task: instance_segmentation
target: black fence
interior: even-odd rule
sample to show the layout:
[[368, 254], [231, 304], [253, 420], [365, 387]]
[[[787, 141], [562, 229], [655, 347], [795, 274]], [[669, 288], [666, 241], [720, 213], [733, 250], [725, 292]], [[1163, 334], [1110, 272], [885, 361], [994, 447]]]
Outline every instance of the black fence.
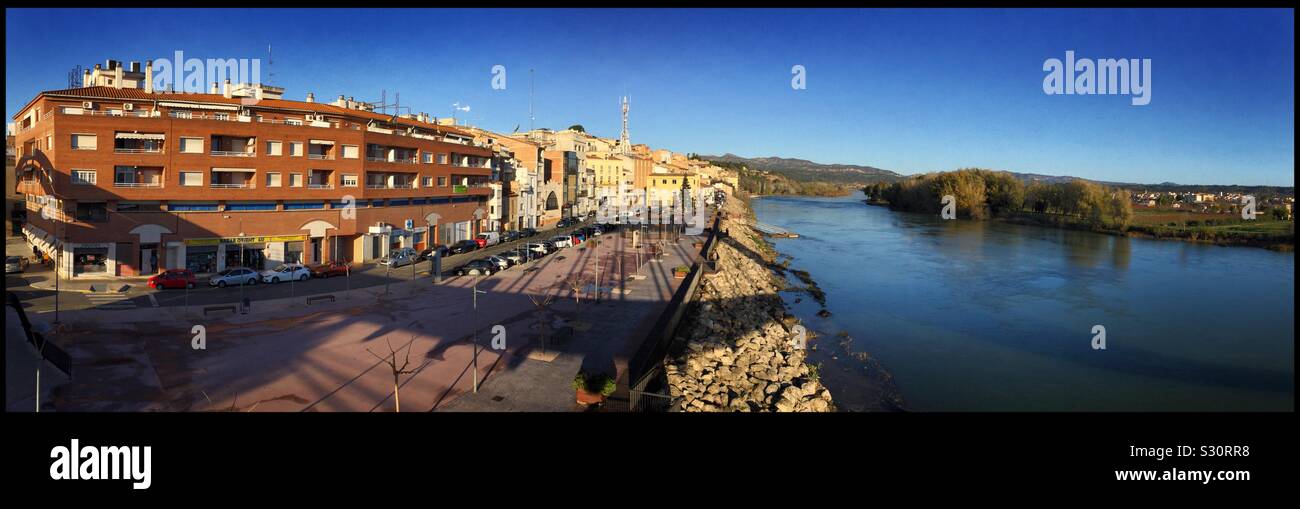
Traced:
[[715, 214], [709, 233], [700, 251], [704, 262], [695, 262], [663, 313], [658, 319], [644, 342], [629, 363], [629, 397], [628, 406], [630, 411], [666, 411], [671, 397], [656, 391], [666, 390], [666, 383], [661, 364], [671, 349], [674, 336], [703, 276], [706, 263], [713, 258], [713, 251], [718, 241], [721, 217]]
[[70, 355], [57, 345], [43, 337], [40, 333], [32, 331], [31, 324], [16, 294], [12, 292], [6, 292], [6, 304], [15, 309], [17, 315], [28, 341], [41, 355], [47, 361], [65, 373], [68, 377], [72, 379], [72, 364]]

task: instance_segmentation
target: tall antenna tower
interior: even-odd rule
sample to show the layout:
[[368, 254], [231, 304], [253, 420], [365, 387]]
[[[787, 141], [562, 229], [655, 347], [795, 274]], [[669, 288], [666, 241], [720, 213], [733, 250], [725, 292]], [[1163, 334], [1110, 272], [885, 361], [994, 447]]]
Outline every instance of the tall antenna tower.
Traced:
[[534, 70], [530, 68], [530, 80], [529, 103], [529, 130], [530, 132], [534, 130], [534, 109], [533, 105], [534, 85]]
[[82, 84], [84, 71], [81, 65], [77, 65], [70, 70], [67, 77], [68, 83], [67, 88], [71, 89], [74, 88], [79, 88], [85, 86], [83, 82]]
[[272, 46], [268, 43], [267, 75], [266, 84], [271, 86], [274, 82], [274, 77], [273, 66], [272, 68], [274, 62], [272, 54]]
[[629, 154], [631, 150], [630, 136], [628, 126], [628, 114], [630, 106], [629, 101], [629, 97], [625, 95], [622, 99], [621, 105], [622, 119], [622, 129], [620, 137], [620, 151], [624, 154]]

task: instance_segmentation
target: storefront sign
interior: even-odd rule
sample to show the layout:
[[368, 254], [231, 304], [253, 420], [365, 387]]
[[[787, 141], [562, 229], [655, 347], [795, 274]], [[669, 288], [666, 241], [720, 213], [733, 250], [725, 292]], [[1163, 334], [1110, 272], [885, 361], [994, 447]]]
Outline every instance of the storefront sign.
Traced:
[[258, 244], [276, 242], [305, 241], [306, 236], [302, 235], [280, 235], [278, 236], [256, 236], [217, 238], [186, 239], [184, 242], [187, 246], [208, 246], [222, 244]]

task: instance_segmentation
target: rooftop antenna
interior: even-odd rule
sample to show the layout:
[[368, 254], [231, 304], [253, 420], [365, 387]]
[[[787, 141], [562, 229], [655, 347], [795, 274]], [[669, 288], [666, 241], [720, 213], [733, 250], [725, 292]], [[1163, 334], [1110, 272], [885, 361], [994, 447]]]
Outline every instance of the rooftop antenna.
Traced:
[[630, 99], [628, 95], [625, 95], [622, 99], [621, 103], [622, 121], [622, 129], [620, 137], [620, 153], [627, 154], [631, 152], [630, 136], [628, 126], [628, 114], [630, 107]]
[[79, 88], [86, 85], [82, 83], [84, 72], [81, 65], [77, 65], [68, 72], [67, 80], [68, 78], [68, 84], [67, 88], [71, 89], [74, 88]]
[[274, 82], [274, 73], [272, 68], [274, 61], [272, 55], [272, 47], [269, 43], [267, 51], [268, 52], [267, 65], [267, 77], [266, 84], [271, 86]]
[[400, 115], [404, 108], [410, 114], [410, 107], [405, 107], [400, 105], [400, 92], [395, 93], [395, 99], [394, 103], [388, 103], [386, 89], [381, 89], [381, 97], [379, 101], [367, 103], [374, 109], [384, 114], [389, 114], [388, 108], [392, 108], [392, 116]]

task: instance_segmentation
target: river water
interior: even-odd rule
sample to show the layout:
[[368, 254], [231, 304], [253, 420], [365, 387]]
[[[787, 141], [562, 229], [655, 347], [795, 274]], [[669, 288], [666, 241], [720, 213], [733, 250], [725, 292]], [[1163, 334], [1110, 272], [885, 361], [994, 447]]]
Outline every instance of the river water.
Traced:
[[[793, 258], [789, 268], [806, 270], [826, 294], [827, 319], [813, 314], [820, 308], [804, 293], [784, 296], [808, 327], [828, 334], [849, 333], [855, 348], [869, 353], [889, 372], [908, 410], [935, 411], [1294, 411], [1294, 255], [1257, 248], [1212, 246], [1176, 241], [1138, 239], [990, 221], [953, 221], [866, 205], [858, 193], [844, 198], [768, 197], [751, 200], [758, 220], [795, 231], [800, 238], [773, 240], [778, 251]], [[1105, 327], [1105, 350], [1092, 347], [1094, 325]], [[852, 395], [840, 395], [832, 379], [825, 382], [838, 401]]]

